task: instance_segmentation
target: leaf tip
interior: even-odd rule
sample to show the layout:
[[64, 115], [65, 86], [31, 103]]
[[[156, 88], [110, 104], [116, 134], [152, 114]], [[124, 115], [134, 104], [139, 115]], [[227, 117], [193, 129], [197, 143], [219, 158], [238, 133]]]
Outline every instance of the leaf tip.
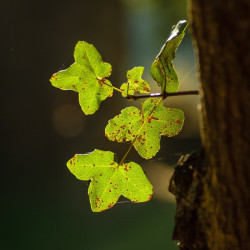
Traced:
[[53, 85], [53, 82], [58, 80], [57, 75], [57, 73], [56, 73], [52, 75], [50, 79], [50, 81]]

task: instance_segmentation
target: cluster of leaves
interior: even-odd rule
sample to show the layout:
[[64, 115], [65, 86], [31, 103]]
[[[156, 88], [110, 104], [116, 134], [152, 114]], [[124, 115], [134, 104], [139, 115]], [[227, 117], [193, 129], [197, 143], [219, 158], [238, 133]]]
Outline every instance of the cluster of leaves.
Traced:
[[[114, 206], [121, 195], [127, 198], [133, 202], [144, 202], [149, 200], [152, 196], [153, 188], [139, 165], [134, 162], [126, 162], [124, 161], [133, 146], [142, 158], [149, 159], [156, 155], [160, 148], [160, 140], [163, 135], [169, 137], [177, 135], [180, 131], [183, 125], [184, 117], [183, 111], [173, 108], [165, 108], [162, 103], [163, 97], [159, 98], [148, 98], [142, 105], [142, 109], [131, 106], [122, 110], [120, 114], [111, 119], [105, 129], [105, 135], [109, 140], [119, 142], [130, 142], [131, 144], [123, 159], [119, 162], [114, 153], [109, 151], [95, 150], [91, 153], [76, 155], [68, 161], [67, 166], [72, 173], [80, 180], [91, 180], [88, 192], [92, 211], [98, 212], [103, 211]], [[75, 62], [67, 69], [54, 74], [50, 80], [52, 85], [63, 90], [72, 90], [79, 93], [79, 102], [83, 112], [87, 115], [95, 113], [99, 108], [102, 101], [113, 95], [113, 90], [119, 91], [124, 98], [129, 98], [135, 94], [150, 93], [149, 83], [141, 78], [144, 70], [144, 67], [135, 67], [127, 72], [128, 82], [122, 84], [120, 89], [113, 86], [106, 78], [110, 76], [112, 69], [110, 64], [103, 62], [101, 56], [93, 45], [86, 42], [81, 41], [76, 44], [74, 54]], [[177, 25], [173, 26], [171, 34], [157, 56], [151, 67], [150, 73], [161, 88], [162, 94], [166, 93], [177, 92], [179, 84], [178, 77], [172, 63], [178, 46], [183, 38], [187, 23], [186, 21], [180, 21]]]

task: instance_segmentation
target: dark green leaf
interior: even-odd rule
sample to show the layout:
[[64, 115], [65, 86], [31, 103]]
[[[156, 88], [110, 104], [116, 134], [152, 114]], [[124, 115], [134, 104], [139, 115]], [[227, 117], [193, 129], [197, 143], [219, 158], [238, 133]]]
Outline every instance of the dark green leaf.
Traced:
[[172, 31], [169, 37], [166, 42], [161, 49], [160, 53], [157, 56], [151, 67], [150, 73], [159, 86], [161, 86], [162, 92], [170, 93], [173, 92], [177, 92], [179, 86], [179, 82], [177, 74], [174, 68], [172, 63], [175, 57], [176, 51], [184, 36], [184, 33], [187, 26], [187, 21], [183, 20], [177, 23], [177, 25], [173, 26]]

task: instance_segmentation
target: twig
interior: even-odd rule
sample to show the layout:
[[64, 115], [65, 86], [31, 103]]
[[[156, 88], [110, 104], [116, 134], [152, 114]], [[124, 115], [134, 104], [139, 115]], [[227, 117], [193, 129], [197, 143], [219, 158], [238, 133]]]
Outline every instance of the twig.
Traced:
[[196, 90], [194, 91], [184, 91], [169, 93], [157, 93], [147, 94], [143, 95], [143, 94], [137, 96], [135, 95], [129, 95], [126, 97], [124, 97], [130, 100], [132, 99], [135, 100], [144, 98], [157, 97], [163, 97], [161, 98], [166, 99], [168, 97], [174, 96], [191, 95], [198, 95], [199, 93], [200, 92]]

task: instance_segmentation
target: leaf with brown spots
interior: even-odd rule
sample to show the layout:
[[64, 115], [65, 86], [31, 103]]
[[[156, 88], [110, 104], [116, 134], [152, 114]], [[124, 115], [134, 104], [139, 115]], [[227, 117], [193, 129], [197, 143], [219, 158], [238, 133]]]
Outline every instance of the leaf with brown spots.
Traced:
[[108, 124], [105, 129], [105, 134], [108, 139], [113, 141], [122, 142], [128, 141], [133, 142], [133, 145], [140, 155], [142, 157], [148, 159], [153, 157], [159, 151], [160, 147], [160, 141], [162, 134], [171, 137], [177, 135], [180, 131], [183, 125], [184, 121], [184, 114], [182, 110], [174, 108], [165, 108], [161, 102], [156, 108], [156, 103], [158, 102], [158, 98], [149, 98], [143, 103], [141, 111], [135, 107], [129, 107], [122, 110], [120, 115], [116, 116], [108, 122]]
[[148, 93], [150, 92], [150, 88], [148, 82], [144, 81], [141, 77], [143, 73], [144, 69], [144, 67], [134, 67], [133, 69], [128, 71], [127, 74], [128, 82], [121, 85], [120, 89], [124, 92], [121, 94], [125, 97], [127, 97], [129, 95], [134, 95], [134, 93]]
[[86, 154], [78, 154], [68, 161], [67, 166], [73, 175], [74, 174], [79, 180], [91, 180], [88, 191], [92, 211], [99, 212], [106, 210], [114, 206], [121, 195], [127, 198], [133, 202], [145, 202], [151, 199], [152, 195], [152, 186], [139, 165], [133, 162], [125, 163], [119, 165], [114, 153], [109, 151], [95, 150], [93, 152]]
[[113, 89], [112, 84], [105, 78], [110, 76], [111, 72], [111, 65], [102, 61], [101, 55], [99, 53], [93, 45], [83, 41], [79, 41], [75, 47], [74, 55], [75, 61], [68, 69], [60, 71], [54, 74], [53, 75], [50, 80], [52, 85], [63, 90], [71, 90], [79, 92], [79, 102], [83, 112], [87, 115], [95, 113], [98, 109], [102, 101], [104, 101], [107, 97], [111, 97], [113, 94]]
[[175, 57], [175, 53], [183, 38], [185, 33], [184, 33], [187, 26], [187, 20], [183, 20], [178, 22], [175, 26], [172, 27], [172, 31], [170, 35], [165, 44], [164, 44], [152, 65], [150, 71], [151, 75], [161, 88], [163, 93], [166, 92], [166, 93], [177, 92], [179, 86], [179, 82], [177, 74], [174, 68], [172, 63]]

